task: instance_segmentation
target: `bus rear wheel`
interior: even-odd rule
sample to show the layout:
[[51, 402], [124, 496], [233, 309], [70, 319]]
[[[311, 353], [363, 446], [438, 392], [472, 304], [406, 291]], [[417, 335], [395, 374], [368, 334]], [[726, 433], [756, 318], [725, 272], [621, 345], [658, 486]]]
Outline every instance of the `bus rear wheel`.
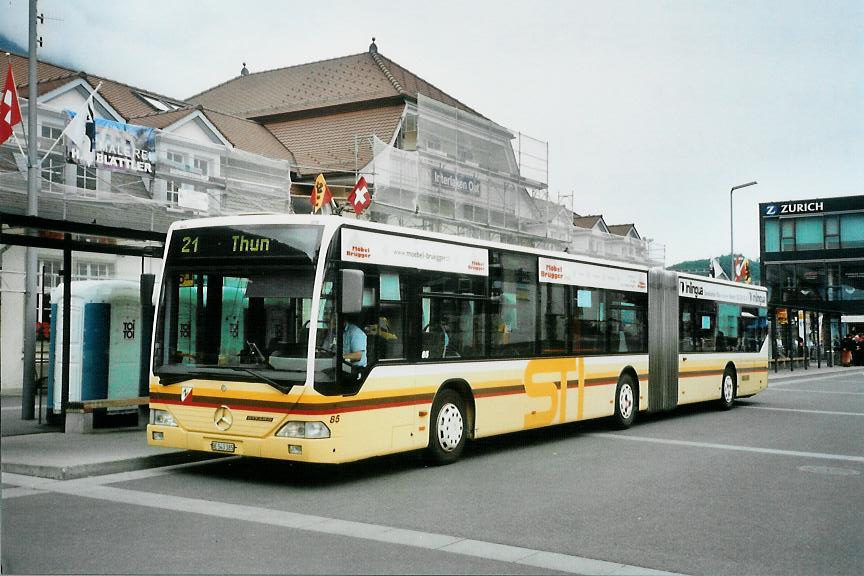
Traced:
[[621, 429], [629, 428], [633, 424], [638, 408], [638, 395], [635, 383], [633, 377], [628, 374], [623, 374], [619, 380], [615, 394], [615, 407], [614, 420], [616, 428]]
[[445, 389], [438, 393], [433, 404], [431, 414], [429, 442], [426, 454], [428, 462], [437, 465], [451, 464], [459, 458], [466, 442], [466, 430], [465, 403], [461, 395], [450, 389]]
[[724, 372], [721, 387], [721, 396], [719, 402], [719, 407], [723, 410], [728, 410], [732, 408], [735, 397], [735, 377], [734, 372], [731, 368], [727, 367]]

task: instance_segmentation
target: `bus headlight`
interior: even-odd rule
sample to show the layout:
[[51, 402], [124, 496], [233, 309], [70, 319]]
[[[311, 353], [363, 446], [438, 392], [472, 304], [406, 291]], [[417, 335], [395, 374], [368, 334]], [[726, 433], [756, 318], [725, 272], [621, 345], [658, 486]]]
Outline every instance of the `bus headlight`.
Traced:
[[330, 429], [322, 422], [314, 422], [288, 421], [276, 434], [277, 437], [299, 438], [314, 439], [330, 438]]
[[177, 424], [172, 414], [165, 410], [151, 409], [149, 419], [150, 424], [174, 427], [178, 425]]

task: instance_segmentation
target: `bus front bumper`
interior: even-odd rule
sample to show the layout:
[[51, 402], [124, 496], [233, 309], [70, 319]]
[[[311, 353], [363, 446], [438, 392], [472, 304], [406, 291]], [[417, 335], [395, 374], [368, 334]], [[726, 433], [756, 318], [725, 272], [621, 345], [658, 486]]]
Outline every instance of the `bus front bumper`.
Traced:
[[259, 438], [190, 432], [177, 427], [164, 426], [151, 424], [147, 426], [147, 441], [149, 445], [170, 448], [199, 451], [219, 454], [258, 457], [314, 463], [342, 463], [353, 459], [344, 454], [337, 452], [336, 443], [332, 438], [320, 439], [286, 438], [273, 436], [264, 438]]

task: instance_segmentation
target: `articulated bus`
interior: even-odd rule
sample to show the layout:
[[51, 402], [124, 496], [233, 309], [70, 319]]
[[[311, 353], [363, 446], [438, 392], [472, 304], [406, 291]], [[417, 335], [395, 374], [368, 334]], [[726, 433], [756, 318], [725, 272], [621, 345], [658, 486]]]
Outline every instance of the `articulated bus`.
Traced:
[[434, 464], [456, 461], [468, 440], [569, 422], [607, 417], [618, 427], [629, 427], [639, 412], [669, 411], [682, 404], [711, 401], [728, 410], [736, 397], [752, 396], [768, 386], [766, 289], [637, 265], [408, 229], [333, 216], [257, 215], [176, 222], [169, 231], [154, 334], [148, 442], [155, 446], [317, 463], [342, 463], [396, 452], [422, 449]]

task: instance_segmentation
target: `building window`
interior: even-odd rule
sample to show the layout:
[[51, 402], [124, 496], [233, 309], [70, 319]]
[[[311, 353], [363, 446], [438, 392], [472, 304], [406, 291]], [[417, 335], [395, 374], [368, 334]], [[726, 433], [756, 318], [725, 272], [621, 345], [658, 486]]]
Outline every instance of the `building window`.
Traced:
[[822, 216], [818, 217], [809, 217], [796, 219], [795, 227], [795, 249], [800, 251], [803, 250], [819, 250], [823, 249], [824, 243], [824, 234]]
[[194, 169], [202, 175], [207, 177], [208, 173], [209, 162], [206, 159], [198, 158], [194, 158]]
[[764, 232], [765, 252], [771, 253], [772, 252], [780, 252], [779, 220], [773, 219], [771, 220], [765, 220], [764, 225]]
[[842, 248], [859, 248], [864, 247], [864, 214], [844, 214], [840, 216], [840, 240]]
[[115, 264], [108, 262], [77, 261], [74, 268], [73, 280], [100, 279], [113, 278], [115, 275]]
[[842, 263], [841, 268], [842, 298], [844, 301], [855, 300], [864, 300], [864, 265]]
[[825, 216], [824, 221], [825, 249], [840, 249], [840, 239], [839, 216]]
[[62, 133], [62, 128], [50, 126], [42, 124], [40, 131], [42, 137], [48, 141], [47, 148], [48, 148], [58, 139], [59, 139]]
[[185, 169], [185, 158], [183, 154], [177, 152], [169, 151], [167, 153], [167, 161], [171, 164], [178, 168]]
[[166, 199], [169, 205], [174, 206], [179, 206], [179, 200], [180, 184], [175, 181], [166, 181]]
[[95, 168], [90, 168], [79, 165], [77, 168], [77, 188], [96, 191], [97, 188], [96, 179], [96, 172]]
[[780, 224], [781, 228], [781, 251], [785, 252], [787, 251], [795, 251], [795, 221], [791, 219], [784, 220], [781, 220]]
[[61, 190], [61, 186], [64, 182], [64, 175], [65, 161], [59, 157], [49, 157], [42, 160], [42, 179], [47, 183], [46, 187], [48, 191], [57, 191]]
[[51, 259], [40, 259], [38, 265], [38, 277], [37, 282], [40, 292], [43, 287], [43, 270], [44, 272], [44, 288], [46, 292], [60, 284], [62, 277], [60, 273], [62, 269], [62, 261]]

